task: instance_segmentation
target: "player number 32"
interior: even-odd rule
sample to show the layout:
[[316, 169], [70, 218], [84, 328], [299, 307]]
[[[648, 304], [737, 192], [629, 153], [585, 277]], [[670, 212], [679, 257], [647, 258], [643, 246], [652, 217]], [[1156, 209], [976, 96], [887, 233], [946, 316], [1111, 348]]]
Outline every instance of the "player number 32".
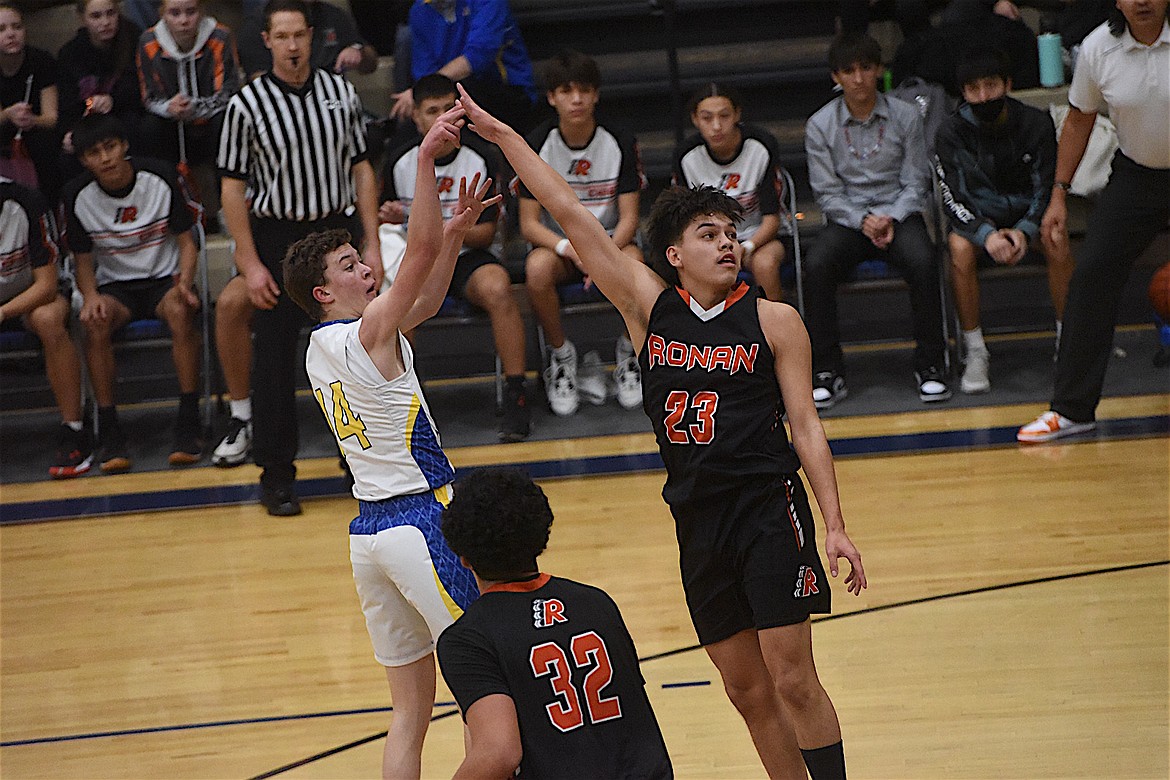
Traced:
[[[584, 720], [580, 697], [571, 680], [572, 674], [569, 657], [561, 647], [552, 641], [531, 647], [529, 663], [536, 678], [547, 677], [557, 698], [545, 706], [552, 724], [563, 733], [583, 726]], [[590, 722], [594, 724], [621, 717], [621, 706], [618, 696], [603, 698], [601, 692], [612, 681], [613, 671], [604, 640], [596, 632], [590, 631], [573, 637], [570, 643], [573, 665], [579, 669], [592, 667], [581, 683]]]

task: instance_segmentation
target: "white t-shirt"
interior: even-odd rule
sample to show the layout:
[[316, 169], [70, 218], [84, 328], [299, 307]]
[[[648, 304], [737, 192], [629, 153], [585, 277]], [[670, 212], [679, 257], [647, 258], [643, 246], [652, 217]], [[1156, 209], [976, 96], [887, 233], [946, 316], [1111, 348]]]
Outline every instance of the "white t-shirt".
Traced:
[[1127, 26], [1120, 37], [1114, 37], [1105, 24], [1097, 28], [1084, 39], [1069, 92], [1069, 103], [1084, 112], [1108, 113], [1116, 128], [1120, 149], [1128, 158], [1143, 166], [1159, 169], [1170, 169], [1170, 24], [1163, 22], [1161, 34], [1151, 47], [1134, 40]]
[[443, 450], [414, 369], [413, 354], [408, 341], [397, 333], [406, 371], [393, 380], [385, 380], [359, 340], [360, 319], [321, 323], [312, 331], [306, 355], [306, 368], [314, 395], [347, 460], [354, 479], [353, 495], [360, 500], [373, 501], [432, 490], [452, 482], [455, 473]]

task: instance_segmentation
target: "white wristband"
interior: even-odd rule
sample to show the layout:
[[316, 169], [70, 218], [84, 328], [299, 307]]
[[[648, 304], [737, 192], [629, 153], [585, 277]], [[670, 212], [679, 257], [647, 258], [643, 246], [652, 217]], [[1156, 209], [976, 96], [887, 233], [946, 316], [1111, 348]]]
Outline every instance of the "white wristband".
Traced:
[[750, 256], [754, 251], [756, 247], [755, 243], [751, 240], [746, 240], [741, 242], [741, 245], [743, 249], [744, 257]]
[[556, 245], [554, 250], [557, 255], [561, 257], [565, 257], [571, 243], [568, 238], [562, 238]]

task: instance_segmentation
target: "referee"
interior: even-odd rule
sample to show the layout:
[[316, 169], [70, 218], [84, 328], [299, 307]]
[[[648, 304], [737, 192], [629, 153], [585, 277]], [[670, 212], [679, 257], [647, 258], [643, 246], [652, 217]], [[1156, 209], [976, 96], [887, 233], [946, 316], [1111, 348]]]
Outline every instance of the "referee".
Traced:
[[252, 81], [230, 100], [225, 116], [217, 165], [222, 175], [222, 205], [229, 231], [235, 242], [234, 259], [256, 311], [253, 318], [254, 345], [253, 386], [254, 426], [253, 457], [261, 469], [261, 500], [270, 515], [287, 516], [301, 513], [295, 485], [298, 432], [294, 390], [296, 373], [304, 362], [296, 353], [301, 330], [309, 323], [302, 310], [284, 293], [281, 263], [288, 246], [310, 233], [331, 228], [347, 228], [358, 243], [367, 235], [362, 254], [380, 286], [383, 267], [377, 237], [377, 187], [367, 152], [360, 102], [352, 86], [341, 76], [311, 67], [311, 31], [308, 5], [302, 0], [269, 0], [264, 11], [264, 43], [272, 53], [273, 69]]

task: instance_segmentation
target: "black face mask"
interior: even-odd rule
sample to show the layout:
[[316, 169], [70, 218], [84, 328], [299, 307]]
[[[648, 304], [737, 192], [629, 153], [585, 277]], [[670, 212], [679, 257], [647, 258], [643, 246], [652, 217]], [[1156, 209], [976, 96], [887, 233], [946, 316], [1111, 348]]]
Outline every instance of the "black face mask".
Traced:
[[998, 119], [1004, 109], [1006, 98], [1002, 96], [982, 103], [969, 103], [971, 109], [975, 117], [982, 123], [991, 123]]

